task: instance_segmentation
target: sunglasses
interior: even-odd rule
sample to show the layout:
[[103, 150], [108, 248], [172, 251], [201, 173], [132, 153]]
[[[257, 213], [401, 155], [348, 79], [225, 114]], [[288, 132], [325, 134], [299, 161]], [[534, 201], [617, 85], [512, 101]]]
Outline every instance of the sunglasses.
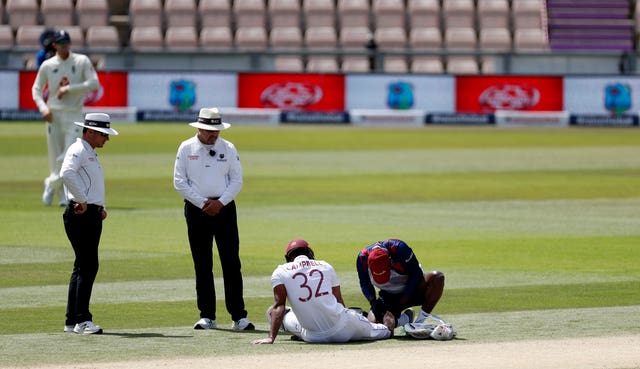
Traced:
[[109, 135], [109, 134], [97, 131], [96, 131], [100, 136], [104, 137], [108, 137]]

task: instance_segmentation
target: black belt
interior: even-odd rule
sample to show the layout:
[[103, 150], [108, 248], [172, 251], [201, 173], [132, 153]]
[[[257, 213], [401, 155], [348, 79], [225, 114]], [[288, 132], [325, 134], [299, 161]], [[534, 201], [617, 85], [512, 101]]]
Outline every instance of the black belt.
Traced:
[[[98, 212], [102, 212], [104, 209], [104, 207], [100, 205], [94, 204], [87, 204], [87, 210], [93, 210]], [[71, 200], [68, 206], [72, 209], [74, 209], [74, 205], [77, 204], [78, 204], [78, 202]]]

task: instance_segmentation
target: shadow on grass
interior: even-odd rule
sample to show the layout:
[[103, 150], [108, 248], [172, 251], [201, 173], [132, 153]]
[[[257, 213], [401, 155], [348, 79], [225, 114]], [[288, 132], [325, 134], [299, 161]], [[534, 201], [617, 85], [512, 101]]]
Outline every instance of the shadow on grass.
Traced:
[[115, 332], [111, 332], [107, 333], [103, 333], [103, 335], [114, 336], [119, 336], [125, 338], [192, 338], [192, 335], [166, 335], [158, 333], [139, 333], [121, 332], [123, 333]]

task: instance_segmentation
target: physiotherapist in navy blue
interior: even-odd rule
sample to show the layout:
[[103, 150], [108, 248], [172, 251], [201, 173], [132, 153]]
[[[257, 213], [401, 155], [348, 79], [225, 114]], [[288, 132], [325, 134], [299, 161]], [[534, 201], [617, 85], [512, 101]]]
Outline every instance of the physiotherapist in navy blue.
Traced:
[[189, 243], [194, 264], [196, 283], [197, 305], [200, 312], [200, 318], [194, 325], [194, 329], [216, 329], [216, 295], [213, 276], [213, 240], [215, 239], [223, 275], [226, 308], [233, 321], [231, 328], [236, 331], [255, 330], [254, 325], [247, 318], [243, 296], [243, 283], [239, 253], [239, 237], [235, 199], [243, 186], [242, 169], [237, 150], [232, 143], [220, 137], [220, 131], [228, 129], [231, 124], [223, 122], [217, 108], [201, 108], [197, 121], [188, 124], [198, 129], [198, 133], [193, 137], [182, 142], [178, 149], [174, 170], [174, 187], [185, 199], [184, 215], [186, 219]]
[[83, 122], [74, 122], [74, 124], [83, 127], [82, 134], [67, 150], [60, 171], [60, 175], [66, 188], [66, 196], [68, 203], [63, 218], [66, 233], [74, 251], [75, 259], [69, 285], [66, 318], [64, 332], [73, 332], [81, 334], [101, 334], [103, 331], [101, 327], [93, 323], [92, 315], [89, 309], [92, 288], [99, 268], [98, 248], [102, 231], [102, 224], [107, 215], [105, 204], [105, 191], [104, 174], [95, 150], [104, 146], [110, 135], [115, 135], [119, 133], [110, 127], [110, 115], [102, 113], [87, 113]]

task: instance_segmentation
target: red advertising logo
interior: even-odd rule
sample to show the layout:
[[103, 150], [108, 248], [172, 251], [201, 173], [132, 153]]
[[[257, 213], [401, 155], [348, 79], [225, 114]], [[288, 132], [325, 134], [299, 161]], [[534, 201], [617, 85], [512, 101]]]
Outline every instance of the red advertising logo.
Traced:
[[344, 75], [297, 74], [238, 74], [238, 108], [276, 108], [288, 111], [345, 111], [344, 84]]
[[536, 111], [563, 111], [563, 86], [561, 77], [528, 77], [518, 76], [496, 77], [468, 76], [456, 77], [456, 112], [464, 112], [487, 113], [499, 110]]
[[[128, 102], [127, 94], [128, 88], [126, 72], [98, 72], [98, 76], [100, 83], [100, 88], [94, 91], [87, 92], [84, 97], [85, 106], [108, 107], [126, 107]], [[37, 72], [35, 71], [21, 71], [19, 74], [19, 109], [26, 110], [36, 110], [37, 108], [33, 101], [31, 91]], [[48, 88], [45, 88], [45, 97], [48, 92]]]

